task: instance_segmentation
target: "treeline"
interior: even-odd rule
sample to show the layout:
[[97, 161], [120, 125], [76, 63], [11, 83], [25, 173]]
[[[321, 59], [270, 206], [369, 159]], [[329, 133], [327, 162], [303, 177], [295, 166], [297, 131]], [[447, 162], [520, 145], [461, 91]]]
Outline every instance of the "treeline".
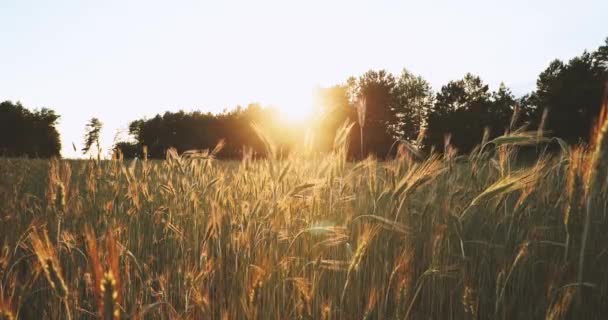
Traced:
[[[425, 79], [406, 70], [396, 76], [384, 70], [371, 70], [358, 77], [351, 77], [345, 83], [328, 88], [318, 89], [316, 115], [309, 127], [286, 125], [278, 119], [277, 111], [255, 104], [216, 114], [197, 112], [170, 112], [150, 118], [130, 122], [129, 130], [132, 140], [117, 143], [115, 148], [120, 149], [126, 157], [142, 156], [143, 145], [147, 147], [148, 157], [163, 158], [166, 150], [172, 147], [181, 152], [196, 149], [212, 149], [221, 139], [226, 142], [218, 157], [239, 158], [244, 152], [265, 155], [265, 148], [258, 131], [263, 131], [275, 142], [280, 153], [285, 154], [304, 148], [310, 148], [320, 153], [330, 150], [336, 130], [348, 120], [355, 123], [350, 136], [350, 153], [353, 159], [373, 154], [381, 159], [394, 152], [396, 142], [405, 141], [427, 150], [443, 151], [447, 144], [453, 149], [463, 153], [471, 151], [484, 137], [488, 139], [516, 129], [531, 130], [541, 129], [546, 135], [558, 137], [572, 144], [588, 142], [593, 125], [599, 114], [608, 74], [608, 38], [604, 44], [592, 52], [584, 52], [568, 61], [554, 60], [537, 78], [535, 91], [518, 98], [503, 83], [493, 91], [476, 75], [466, 74], [462, 79], [451, 81], [435, 92]], [[46, 156], [58, 153], [22, 149], [30, 147], [5, 134], [0, 146], [3, 153], [10, 155]], [[14, 125], [13, 120], [5, 120], [6, 114], [24, 109], [19, 105], [17, 109], [11, 102], [0, 105], [0, 120]], [[10, 129], [6, 132], [36, 132], [25, 128], [38, 127], [25, 124], [14, 131]], [[51, 130], [48, 135], [58, 143], [58, 136]], [[36, 117], [49, 112], [44, 110], [32, 114]], [[47, 125], [53, 129], [56, 118]]]
[[280, 128], [281, 124], [277, 121], [277, 112], [273, 109], [263, 107], [257, 104], [251, 104], [245, 108], [239, 107], [233, 110], [217, 114], [197, 112], [186, 113], [182, 111], [176, 112], [167, 112], [162, 115], [157, 115], [153, 118], [137, 120], [130, 123], [129, 132], [136, 142], [120, 142], [114, 147], [123, 151], [124, 157], [141, 157], [145, 145], [147, 149], [147, 157], [162, 158], [168, 148], [174, 148], [181, 152], [195, 150], [213, 149], [220, 141], [224, 141], [224, 145], [219, 156], [226, 158], [236, 158], [242, 155], [243, 150], [251, 150], [260, 155], [264, 154], [264, 144], [251, 124], [255, 123], [264, 126], [266, 130], [273, 129], [266, 133], [272, 136], [284, 151], [297, 142], [295, 131], [281, 132]]
[[[355, 123], [350, 138], [350, 152], [353, 158], [372, 154], [382, 159], [394, 151], [395, 141], [406, 141], [428, 150], [443, 151], [447, 143], [459, 152], [468, 153], [485, 137], [489, 139], [514, 129], [538, 130], [540, 125], [546, 135], [558, 137], [572, 144], [588, 142], [594, 122], [599, 114], [608, 74], [608, 40], [594, 52], [586, 52], [566, 62], [555, 60], [538, 77], [535, 91], [522, 97], [516, 97], [503, 83], [493, 92], [477, 75], [467, 74], [462, 79], [451, 81], [435, 92], [426, 80], [404, 69], [398, 76], [382, 70], [371, 70], [358, 77], [351, 77], [343, 84], [328, 88], [319, 89], [317, 93], [319, 109], [310, 129], [315, 151], [324, 152], [331, 148], [336, 130], [347, 120]], [[306, 134], [304, 128], [286, 127], [276, 122], [274, 111], [253, 105], [246, 108], [214, 115], [197, 113], [169, 112], [151, 119], [138, 120], [131, 123], [130, 131], [136, 143], [122, 143], [118, 146], [130, 157], [145, 144], [153, 157], [162, 157], [166, 148], [175, 147], [178, 151], [213, 148], [220, 139], [226, 139], [227, 145], [221, 156], [239, 157], [244, 145], [259, 154], [264, 154], [264, 146], [250, 125], [253, 122], [260, 124], [279, 145], [279, 149], [288, 152], [304, 143]]]
[[22, 106], [20, 103], [13, 103], [9, 101], [0, 102], [0, 156], [7, 156], [11, 157], [20, 156], [25, 156], [33, 158], [38, 157], [46, 158], [60, 155], [61, 147], [60, 137], [56, 127], [59, 116], [52, 110], [44, 108], [40, 110], [31, 111]]

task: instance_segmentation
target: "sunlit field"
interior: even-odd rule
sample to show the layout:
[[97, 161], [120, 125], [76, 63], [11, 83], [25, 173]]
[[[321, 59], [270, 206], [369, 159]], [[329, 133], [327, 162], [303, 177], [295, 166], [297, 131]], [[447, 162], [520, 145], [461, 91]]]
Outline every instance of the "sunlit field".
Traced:
[[[489, 141], [469, 155], [423, 155], [404, 147], [394, 160], [349, 162], [346, 158], [346, 127], [336, 137], [333, 152], [324, 156], [305, 153], [278, 160], [270, 139], [265, 139], [270, 156], [261, 160], [246, 156], [240, 161], [226, 162], [213, 159], [213, 152], [182, 155], [170, 150], [165, 161], [115, 159], [98, 161], [0, 159], [0, 282], [0, 319], [431, 319], [590, 319], [608, 313], [608, 253], [605, 248], [608, 242], [605, 183], [608, 164], [607, 140], [600, 138], [594, 150], [584, 149], [527, 133], [516, 133]], [[522, 148], [534, 149], [535, 161], [521, 158]]]

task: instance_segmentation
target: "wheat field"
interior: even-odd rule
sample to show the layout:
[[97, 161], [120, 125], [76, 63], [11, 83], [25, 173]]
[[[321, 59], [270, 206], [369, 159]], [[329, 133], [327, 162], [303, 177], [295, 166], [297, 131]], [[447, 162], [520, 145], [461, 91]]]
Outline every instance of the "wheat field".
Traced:
[[[240, 161], [220, 161], [213, 158], [214, 152], [180, 155], [170, 150], [165, 161], [123, 160], [118, 153], [112, 160], [49, 160], [0, 159], [0, 319], [570, 319], [596, 319], [608, 314], [608, 246], [606, 207], [607, 142], [601, 133], [594, 149], [568, 146], [523, 132], [496, 138], [467, 156], [453, 154], [414, 156], [404, 148], [395, 160], [350, 162], [346, 158], [347, 126], [337, 136], [331, 155], [301, 154], [278, 160], [270, 139], [265, 139], [270, 157], [256, 160], [247, 155]], [[522, 147], [541, 149], [534, 161], [519, 161]], [[558, 152], [544, 152], [542, 145], [560, 145]]]

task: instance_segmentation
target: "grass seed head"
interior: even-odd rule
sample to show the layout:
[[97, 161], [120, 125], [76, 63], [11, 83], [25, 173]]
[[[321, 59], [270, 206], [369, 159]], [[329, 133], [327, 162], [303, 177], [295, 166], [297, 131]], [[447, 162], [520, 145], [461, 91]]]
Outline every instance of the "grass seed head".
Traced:
[[105, 272], [100, 287], [100, 291], [102, 295], [102, 305], [103, 303], [102, 312], [102, 318], [105, 320], [116, 320], [120, 318], [120, 310], [118, 306], [118, 297], [119, 297], [116, 278], [112, 274], [112, 272]]
[[68, 289], [64, 280], [61, 274], [61, 270], [55, 249], [49, 239], [46, 229], [40, 234], [38, 230], [34, 229], [30, 236], [33, 250], [43, 271], [43, 272], [49, 283], [59, 298], [66, 298], [68, 295]]

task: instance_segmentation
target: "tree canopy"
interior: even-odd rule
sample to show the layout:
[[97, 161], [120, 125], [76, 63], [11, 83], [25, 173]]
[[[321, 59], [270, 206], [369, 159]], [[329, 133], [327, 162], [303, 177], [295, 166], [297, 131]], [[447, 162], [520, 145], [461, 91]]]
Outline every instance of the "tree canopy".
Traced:
[[98, 153], [100, 153], [101, 149], [100, 145], [99, 138], [103, 124], [99, 119], [94, 117], [90, 119], [86, 126], [86, 129], [84, 142], [84, 146], [82, 150], [83, 154], [87, 154], [91, 149], [92, 145], [96, 145]]
[[493, 136], [499, 135], [506, 131], [512, 113], [515, 105], [515, 99], [510, 90], [502, 84], [496, 92], [490, 92], [488, 86], [477, 76], [468, 73], [463, 79], [449, 82], [447, 85], [443, 86], [436, 96], [436, 102], [432, 107], [427, 119], [428, 130], [424, 145], [428, 148], [434, 148], [439, 151], [445, 147], [445, 143], [449, 140], [451, 145], [461, 152], [470, 152], [476, 145], [480, 143], [486, 129]]
[[197, 112], [167, 112], [149, 119], [141, 119], [131, 122], [129, 129], [130, 134], [134, 137], [136, 143], [127, 143], [123, 142], [117, 145], [128, 158], [138, 155], [144, 145], [148, 148], [148, 156], [161, 159], [169, 148], [174, 148], [179, 152], [194, 150], [212, 149], [221, 141], [226, 141], [218, 156], [226, 158], [237, 158], [242, 156], [244, 151], [251, 152], [260, 156], [265, 155], [266, 150], [263, 142], [252, 127], [253, 122], [259, 124], [269, 135], [273, 137], [279, 151], [286, 154], [296, 142], [297, 128], [286, 129], [281, 127], [276, 119], [277, 115], [273, 109], [263, 108], [258, 104], [251, 104], [245, 108], [238, 107], [234, 110], [217, 114]]
[[557, 136], [571, 143], [585, 142], [589, 139], [593, 122], [599, 115], [606, 83], [608, 79], [608, 37], [605, 43], [594, 52], [585, 52], [581, 55], [573, 58], [566, 63], [559, 60], [552, 61], [549, 65], [538, 77], [535, 91], [525, 97], [524, 104], [530, 111], [532, 119], [539, 123], [545, 109], [548, 113], [544, 129], [552, 135]]
[[4, 156], [19, 157], [42, 157], [46, 158], [56, 156], [60, 156], [61, 146], [60, 137], [56, 127], [59, 116], [53, 110], [45, 108], [38, 110], [30, 111], [18, 102], [5, 101], [0, 104], [0, 155]]

